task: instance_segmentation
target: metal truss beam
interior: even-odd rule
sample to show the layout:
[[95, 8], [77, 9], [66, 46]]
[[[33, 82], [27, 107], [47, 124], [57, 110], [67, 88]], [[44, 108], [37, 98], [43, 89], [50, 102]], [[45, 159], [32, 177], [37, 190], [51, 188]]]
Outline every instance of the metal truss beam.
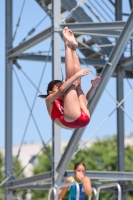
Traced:
[[117, 21], [113, 22], [98, 22], [100, 23], [96, 22], [98, 23], [94, 22], [85, 22], [79, 23], [81, 22], [75, 23], [68, 23], [60, 25], [61, 29], [62, 29], [66, 26], [67, 26], [74, 31], [81, 31], [79, 30], [86, 31], [91, 31], [96, 30], [96, 31], [100, 30], [98, 31], [105, 30], [123, 30], [123, 28], [126, 22], [120, 21]]
[[[125, 22], [110, 22], [108, 23], [82, 23], [74, 24], [68, 23], [70, 24], [64, 24], [59, 26], [59, 29], [56, 29], [56, 31], [62, 31], [62, 29], [66, 26], [67, 26], [74, 31], [81, 31], [81, 29], [83, 33], [84, 31], [101, 30], [114, 30], [118, 29], [119, 30], [123, 29]], [[13, 58], [18, 56], [20, 55], [26, 50], [41, 42], [51, 36], [51, 27], [49, 27], [49, 28], [43, 31], [30, 39], [26, 41], [14, 48], [13, 47], [10, 51], [9, 50], [10, 54], [9, 58]]]
[[[117, 112], [117, 157], [118, 171], [125, 171], [125, 156], [124, 139], [124, 113], [120, 107], [118, 107]], [[116, 84], [117, 94], [117, 98], [118, 102], [121, 102], [124, 97], [124, 89], [123, 84], [124, 86], [123, 73], [123, 69], [119, 68], [117, 68]], [[115, 5], [116, 20], [122, 20], [122, 0], [116, 0], [115, 3], [116, 7]], [[124, 104], [122, 104], [122, 107], [124, 107]], [[123, 184], [125, 184], [124, 181]], [[123, 55], [122, 56], [123, 58]]]
[[20, 187], [23, 187], [29, 185], [33, 183], [36, 183], [40, 181], [44, 181], [45, 179], [45, 181], [53, 179], [52, 178], [52, 172], [50, 172], [52, 171], [40, 174], [30, 177], [16, 180], [12, 180], [8, 182], [8, 186], [9, 188], [11, 187], [13, 188], [18, 187], [16, 188]]
[[[13, 62], [8, 59], [8, 55], [10, 55], [7, 53], [12, 46], [12, 22], [13, 16], [12, 11], [13, 13], [12, 5], [13, 7], [13, 1], [11, 0], [6, 0], [5, 11], [5, 34], [5, 171], [4, 169], [5, 175], [5, 179], [11, 176], [13, 170], [12, 167], [12, 117], [13, 113], [12, 104], [12, 95], [13, 97], [12, 91], [13, 85], [12, 76], [13, 78], [12, 72]], [[5, 189], [5, 198], [3, 199], [8, 200], [13, 199], [13, 193], [6, 188]], [[6, 181], [5, 188], [8, 184]]]
[[[47, 60], [47, 62], [51, 62], [52, 60], [51, 56], [50, 56], [47, 58], [47, 56], [43, 55], [31, 55], [23, 54], [19, 56], [15, 59], [20, 60], [34, 61], [41, 62], [45, 62]], [[95, 69], [102, 68], [103, 68], [106, 62], [107, 61], [105, 61], [101, 59], [96, 59], [88, 58], [90, 59], [82, 58], [83, 62], [80, 59], [80, 64], [84, 65], [84, 64], [88, 65], [92, 65], [93, 66], [97, 68]], [[132, 73], [133, 71], [133, 56], [132, 56], [125, 58], [120, 61], [118, 65], [118, 67], [124, 67], [124, 70]], [[65, 61], [65, 57], [61, 57], [61, 63], [64, 63]], [[130, 79], [132, 76], [133, 75], [130, 75]]]
[[[133, 180], [133, 173], [129, 172], [116, 172], [108, 171], [110, 172], [106, 171], [86, 171], [86, 176], [90, 177], [90, 179], [95, 179], [112, 181], [113, 179], [113, 181], [128, 180]], [[71, 176], [73, 176], [73, 171], [66, 171], [65, 175], [66, 177]]]
[[44, 11], [52, 18], [52, 10], [48, 8], [44, 0], [43, 1], [41, 0], [35, 0]]
[[[131, 78], [133, 78], [133, 56], [126, 58], [120, 61], [118, 66], [116, 67], [122, 67], [120, 66], [124, 67], [125, 73], [124, 77]], [[97, 71], [98, 69], [102, 70], [103, 66], [104, 68], [105, 62], [105, 61], [101, 59], [94, 59], [88, 58], [90, 59], [82, 58], [82, 62], [80, 59], [80, 64], [85, 65], [91, 65], [95, 67]], [[48, 56], [36, 55], [24, 55], [24, 54], [20, 56], [16, 59], [19, 60], [27, 60], [36, 61], [45, 62], [47, 57]], [[61, 57], [61, 63], [64, 63], [65, 62], [65, 58], [63, 57]], [[51, 57], [50, 55], [47, 61], [47, 62], [51, 62]], [[114, 78], [117, 74], [118, 73], [113, 73], [112, 77], [113, 76]], [[18, 64], [19, 67], [18, 61], [17, 63], [15, 59], [14, 61], [16, 62], [13, 64]]]
[[36, 184], [37, 185], [33, 185], [19, 186], [20, 185], [16, 186], [10, 186], [9, 189], [11, 190], [13, 190], [16, 189], [14, 190], [19, 189], [26, 189], [39, 190], [49, 190], [51, 188], [52, 184], [44, 184], [40, 185]]
[[[121, 33], [121, 31], [103, 31], [91, 30], [85, 31], [87, 30], [83, 31], [83, 30], [78, 31], [74, 31], [73, 29], [74, 34], [77, 35], [75, 34], [80, 35], [78, 34], [93, 36], [105, 37], [105, 38], [109, 37], [110, 38], [119, 38], [119, 37]], [[132, 36], [128, 39], [132, 40], [133, 38], [133, 33]], [[111, 44], [110, 45], [111, 47]]]
[[[45, 185], [47, 184], [43, 185], [28, 185], [24, 187], [19, 186], [21, 187], [19, 187], [15, 186], [17, 187], [11, 187], [8, 189], [12, 190], [20, 189], [24, 189], [28, 190], [26, 189], [37, 190], [48, 190], [53, 186], [50, 184]], [[122, 187], [122, 191], [124, 192], [133, 191], [133, 184], [127, 184], [129, 185], [125, 184], [124, 187], [120, 186]], [[105, 191], [114, 191], [114, 188], [107, 188], [105, 189], [103, 190]], [[93, 183], [95, 184], [93, 184], [92, 182], [92, 186], [96, 188], [100, 185], [98, 184]]]
[[[36, 182], [51, 180], [52, 176], [51, 177], [52, 173], [50, 172], [46, 172], [48, 173], [44, 173], [27, 178], [17, 180], [13, 180], [8, 182], [8, 188], [14, 190], [14, 189], [23, 188], [39, 189], [43, 189], [44, 186], [44, 190], [49, 188], [51, 185], [51, 183], [47, 183], [43, 185], [36, 185], [33, 183], [38, 183]], [[86, 171], [86, 176], [90, 177], [90, 179], [94, 180], [98, 180], [98, 179], [102, 181], [103, 180], [110, 181], [133, 180], [133, 173], [129, 172], [124, 172], [102, 171]], [[63, 174], [63, 178], [65, 178], [69, 176], [73, 176], [73, 171], [71, 170], [69, 170], [64, 173]], [[30, 185], [33, 184], [35, 185]]]
[[[87, 14], [83, 9], [84, 8], [79, 7], [75, 9], [71, 14], [75, 21], [79, 22], [77, 23], [89, 22], [93, 22], [93, 21]], [[71, 1], [67, 0], [61, 0], [62, 6], [67, 10], [70, 12], [71, 10], [77, 6], [77, 1], [75, 0]], [[92, 38], [98, 45], [103, 44], [111, 44], [111, 43], [107, 38], [103, 38], [99, 37], [99, 38], [95, 36], [92, 36]], [[108, 47], [110, 46], [102, 48], [101, 48], [103, 52], [104, 52], [108, 55], [109, 55], [112, 49], [112, 47]], [[86, 53], [89, 54], [89, 51], [88, 53], [86, 49]], [[85, 53], [84, 51], [83, 54]]]
[[133, 184], [127, 184], [129, 185], [124, 185], [123, 190], [125, 192], [129, 191], [133, 191]]
[[133, 54], [132, 56], [125, 58], [120, 61], [120, 65], [118, 66], [124, 66], [124, 67], [128, 66], [132, 66], [133, 68]]
[[[19, 56], [15, 59], [20, 60], [26, 60], [45, 62], [45, 61], [50, 62], [52, 61], [52, 57], [50, 56], [48, 57], [44, 55], [25, 55], [27, 54], [23, 55], [25, 54]], [[91, 65], [95, 66], [102, 67], [105, 65], [105, 61], [101, 59], [96, 59], [88, 58], [90, 59], [82, 58], [83, 62], [81, 60], [80, 62], [83, 66], [85, 62], [86, 65]], [[65, 57], [61, 57], [61, 63], [65, 63]]]
[[9, 58], [13, 58], [18, 56], [22, 54], [22, 52], [23, 52], [28, 49], [39, 43], [48, 38], [51, 36], [51, 27], [43, 31], [37, 35], [26, 41], [18, 46], [14, 48], [9, 51], [10, 53]]
[[79, 129], [78, 128], [76, 132], [76, 129], [71, 137], [71, 139], [70, 139], [65, 151], [61, 158], [60, 163], [59, 161], [58, 165], [56, 169], [57, 174], [56, 177], [56, 184], [60, 183], [61, 181], [65, 171], [69, 162], [70, 161], [74, 151], [75, 151], [76, 148], [81, 138], [83, 132], [79, 132], [78, 130], [81, 130]]
[[133, 8], [133, 0], [129, 0], [131, 11]]
[[[57, 1], [53, 0], [52, 1], [52, 36], [51, 34], [52, 38], [52, 80], [60, 80], [60, 76], [61, 77], [59, 72], [60, 72], [61, 57], [60, 54], [60, 33], [56, 31], [55, 32], [56, 26], [58, 27], [60, 23], [60, 10], [61, 4], [60, 0]], [[52, 122], [52, 157], [53, 155], [52, 164], [52, 174], [53, 172], [52, 179], [52, 185], [54, 188], [55, 182], [55, 170], [59, 161], [61, 157], [61, 127], [59, 127], [56, 123]]]

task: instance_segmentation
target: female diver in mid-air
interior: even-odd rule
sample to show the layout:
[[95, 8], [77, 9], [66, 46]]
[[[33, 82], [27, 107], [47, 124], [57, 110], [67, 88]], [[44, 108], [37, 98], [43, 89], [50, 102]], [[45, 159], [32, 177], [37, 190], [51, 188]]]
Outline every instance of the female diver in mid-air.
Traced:
[[46, 98], [46, 104], [48, 112], [52, 120], [55, 123], [61, 127], [66, 129], [71, 128], [81, 128], [85, 126], [89, 123], [90, 119], [90, 113], [87, 107], [87, 100], [93, 92], [93, 91], [99, 84], [101, 80], [100, 76], [98, 76], [92, 80], [91, 81], [92, 86], [85, 96], [84, 94], [81, 87], [81, 83], [80, 79], [84, 76], [89, 74], [90, 73], [90, 69], [89, 68], [85, 69], [81, 69], [80, 66], [79, 60], [76, 51], [76, 46], [77, 48], [78, 44], [76, 41], [72, 31], [66, 27], [65, 27], [62, 32], [65, 46], [65, 63], [66, 79], [64, 83], [60, 80], [54, 80], [49, 83], [47, 89], [47, 95], [39, 95], [39, 97]]

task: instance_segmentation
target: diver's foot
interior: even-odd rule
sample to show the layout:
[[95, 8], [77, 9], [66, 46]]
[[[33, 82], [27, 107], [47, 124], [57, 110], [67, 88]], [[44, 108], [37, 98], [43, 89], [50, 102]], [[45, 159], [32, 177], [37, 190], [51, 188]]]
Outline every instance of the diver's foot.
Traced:
[[76, 49], [78, 45], [77, 41], [76, 40], [72, 31], [72, 30], [69, 29], [70, 37], [71, 37], [73, 42], [72, 47], [74, 49]]
[[62, 32], [64, 40], [64, 41], [68, 46], [69, 47], [73, 49], [75, 49], [78, 45], [78, 44], [75, 39], [73, 32], [69, 29], [67, 28], [69, 27], [65, 27]]

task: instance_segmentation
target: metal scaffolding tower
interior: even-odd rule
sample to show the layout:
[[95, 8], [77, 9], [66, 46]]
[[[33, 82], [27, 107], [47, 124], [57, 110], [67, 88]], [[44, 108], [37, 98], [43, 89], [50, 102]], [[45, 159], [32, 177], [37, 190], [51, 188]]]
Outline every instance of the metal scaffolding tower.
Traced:
[[[16, 47], [12, 47], [12, 11], [12, 0], [6, 0], [6, 54], [5, 79], [6, 85], [5, 92], [6, 96], [5, 111], [5, 148], [6, 152], [5, 157], [5, 178], [9, 178], [5, 186], [5, 199], [8, 200], [13, 199], [13, 191], [20, 188], [28, 188], [49, 189], [56, 184], [58, 185], [62, 182], [62, 178], [66, 175], [71, 175], [72, 172], [66, 171], [69, 162], [85, 130], [85, 128], [75, 130], [72, 135], [64, 153], [61, 157], [60, 142], [61, 144], [61, 129], [56, 125], [52, 123], [52, 142], [53, 158], [51, 158], [52, 168], [52, 172], [43, 173], [43, 174], [23, 179], [12, 180], [12, 101], [12, 94], [13, 90], [12, 79], [13, 64], [20, 69], [21, 67], [18, 62], [18, 60], [48, 62], [52, 62], [52, 79], [60, 79], [60, 64], [65, 62], [65, 58], [60, 55], [60, 47], [61, 33], [64, 27], [67, 26], [72, 29], [79, 43], [79, 51], [84, 56], [82, 60], [80, 60], [82, 64], [93, 65], [97, 74], [101, 74], [102, 80], [91, 101], [89, 106], [91, 113], [93, 113], [100, 98], [110, 78], [115, 77], [117, 81], [117, 130], [118, 160], [118, 172], [87, 172], [87, 175], [92, 179], [101, 179], [118, 181], [121, 185], [123, 192], [133, 189], [133, 185], [124, 185], [124, 182], [128, 180], [133, 180], [133, 173], [124, 172], [125, 170], [124, 153], [124, 113], [122, 109], [124, 101], [123, 86], [123, 80], [125, 77], [129, 78], [133, 78], [133, 59], [132, 44], [130, 47], [130, 51], [127, 58], [124, 53], [127, 46], [128, 42], [132, 43], [133, 35], [133, 1], [129, 0], [129, 4], [131, 9], [128, 19], [125, 23], [122, 19], [123, 14], [122, 11], [122, 0], [108, 1], [109, 4], [115, 7], [114, 20], [107, 22], [102, 22], [99, 15], [94, 12], [93, 7], [90, 1], [62, 0], [36, 0], [36, 2], [51, 19], [51, 25], [46, 29], [29, 39], [25, 40]], [[52, 54], [47, 55], [30, 54], [22, 53], [37, 44], [51, 37]], [[36, 186], [32, 183], [43, 180], [51, 180], [51, 184], [45, 184], [45, 186]], [[98, 22], [94, 22], [87, 11], [87, 9], [94, 15]], [[114, 47], [110, 39], [111, 37], [115, 38], [116, 42]], [[85, 40], [84, 36], [89, 36], [89, 40]], [[44, 148], [46, 148], [46, 143], [42, 140]], [[97, 49], [93, 48], [92, 45], [97, 45]], [[122, 200], [126, 199], [123, 195]], [[131, 91], [132, 94], [133, 89]]]

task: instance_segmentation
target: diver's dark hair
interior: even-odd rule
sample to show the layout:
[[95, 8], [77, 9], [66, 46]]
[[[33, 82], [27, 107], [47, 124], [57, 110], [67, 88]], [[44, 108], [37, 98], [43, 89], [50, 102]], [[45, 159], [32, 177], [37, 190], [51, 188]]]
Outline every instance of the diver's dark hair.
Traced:
[[85, 168], [86, 171], [86, 165], [82, 162], [77, 162], [76, 164], [75, 162], [74, 169], [78, 169], [76, 168], [80, 165], [83, 165]]
[[60, 80], [54, 80], [50, 82], [49, 83], [47, 87], [47, 91], [46, 89], [47, 93], [46, 95], [40, 95], [37, 97], [45, 98], [49, 95], [49, 91], [53, 91], [52, 90], [55, 84], [61, 82], [62, 84], [62, 81]]

